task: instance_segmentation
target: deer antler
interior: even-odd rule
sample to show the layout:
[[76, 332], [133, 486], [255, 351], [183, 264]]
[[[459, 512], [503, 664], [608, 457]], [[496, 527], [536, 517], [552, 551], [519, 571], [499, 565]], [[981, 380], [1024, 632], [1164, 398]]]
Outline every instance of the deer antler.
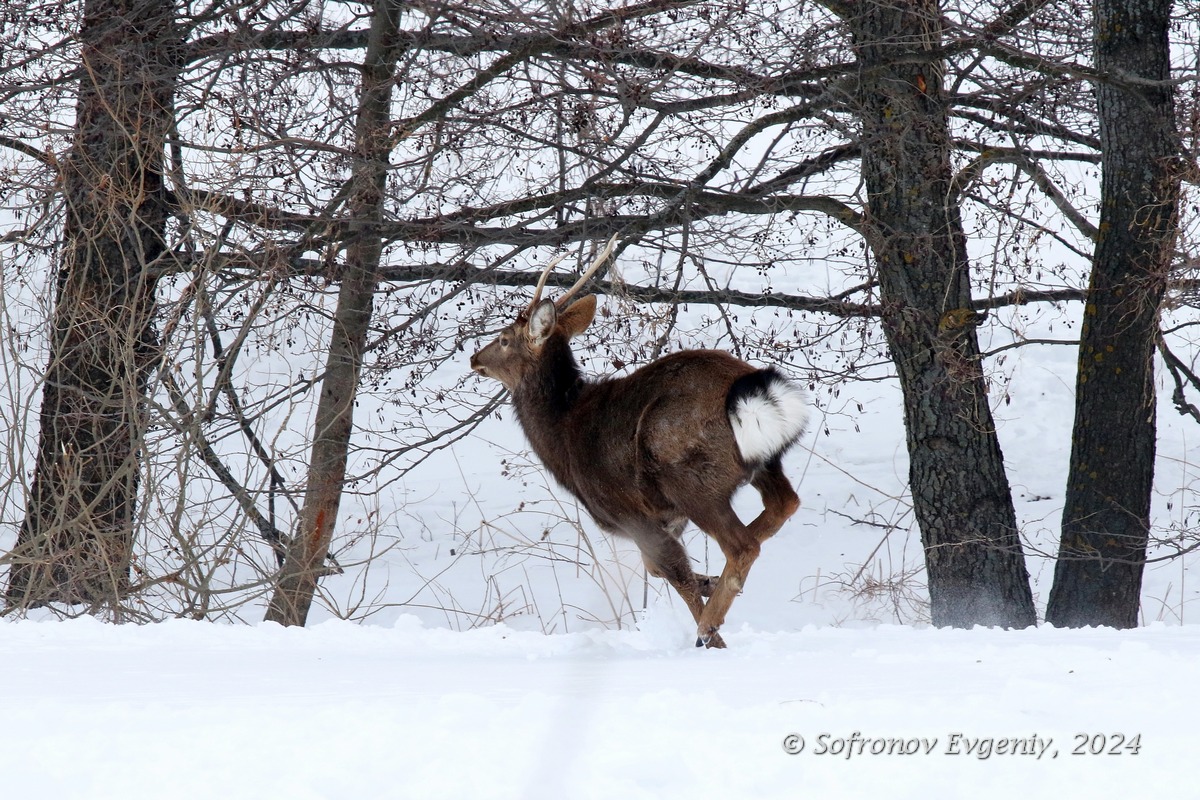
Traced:
[[540, 301], [542, 292], [548, 277], [555, 267], [567, 257], [568, 253], [565, 253], [553, 259], [543, 271], [536, 286], [533, 297], [526, 311], [527, 314], [532, 312]]
[[600, 269], [614, 249], [618, 237], [615, 233], [594, 260], [592, 264], [580, 277], [575, 284], [555, 301], [556, 307], [560, 308]]
[[[577, 292], [600, 267], [612, 252], [618, 235], [614, 234], [590, 267], [567, 292], [555, 301], [557, 307], [561, 307], [563, 303]], [[543, 271], [536, 285], [533, 297], [524, 314], [526, 316], [530, 315], [541, 299], [541, 295], [549, 275], [557, 265], [565, 259], [568, 254], [564, 253], [551, 261]]]

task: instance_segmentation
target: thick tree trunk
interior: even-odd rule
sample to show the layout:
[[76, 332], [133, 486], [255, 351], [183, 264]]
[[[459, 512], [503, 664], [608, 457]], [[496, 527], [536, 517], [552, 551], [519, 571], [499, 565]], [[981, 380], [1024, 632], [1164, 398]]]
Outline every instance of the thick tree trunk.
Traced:
[[1064, 626], [1106, 625], [1123, 628], [1136, 626], [1148, 532], [1156, 437], [1153, 352], [1158, 316], [1175, 238], [1180, 184], [1179, 156], [1169, 64], [1170, 0], [1097, 0], [1094, 26], [1097, 71], [1118, 76], [1119, 83], [1097, 83], [1102, 158], [1101, 219], [1081, 334], [1076, 395], [1076, 410], [1059, 556], [1046, 616], [1048, 623]]
[[40, 436], [33, 485], [12, 561], [6, 596], [9, 604], [29, 606], [56, 601], [114, 607], [128, 589], [143, 432], [145, 427], [144, 396], [149, 376], [160, 355], [152, 320], [155, 309], [156, 262], [163, 256], [168, 205], [163, 183], [163, 151], [169, 126], [180, 41], [173, 4], [147, 0], [87, 0], [81, 32], [82, 68], [73, 147], [60, 168], [66, 211], [63, 248], [40, 416]]
[[871, 1], [850, 5], [847, 16], [860, 66], [858, 99], [861, 105], [863, 172], [868, 198], [869, 239], [877, 265], [886, 336], [902, 387], [913, 503], [925, 550], [933, 624], [962, 627], [976, 624], [1021, 627], [1037, 623], [1002, 456], [988, 402], [972, 310], [966, 243], [952, 182], [947, 105], [940, 62], [919, 59], [941, 44], [943, 22], [936, 0]]
[[380, 227], [382, 221], [389, 143], [390, 104], [399, 50], [398, 36], [400, 5], [396, 0], [380, 0], [376, 4], [365, 57], [360, 105], [356, 125], [356, 152], [352, 168], [348, 210], [354, 233], [347, 254], [347, 266], [341, 282], [314, 427], [314, 436], [307, 487], [298, 534], [291, 543], [265, 619], [287, 625], [305, 624], [336, 522], [345, 478], [354, 406], [382, 250]]

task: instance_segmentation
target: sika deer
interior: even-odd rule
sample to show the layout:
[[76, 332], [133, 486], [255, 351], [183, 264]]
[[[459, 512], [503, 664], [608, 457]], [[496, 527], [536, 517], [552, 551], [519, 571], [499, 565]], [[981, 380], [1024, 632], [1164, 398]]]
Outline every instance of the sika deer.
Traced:
[[[800, 501], [781, 469], [781, 455], [803, 434], [809, 413], [804, 391], [773, 368], [757, 369], [722, 351], [692, 350], [667, 355], [625, 377], [590, 381], [582, 376], [568, 342], [591, 324], [597, 307], [594, 294], [565, 305], [610, 255], [615, 237], [578, 282], [555, 302], [539, 300], [545, 280], [557, 261], [546, 268], [530, 305], [493, 341], [471, 357], [472, 370], [501, 382], [511, 392], [518, 419], [535, 452], [559, 483], [577, 497], [602, 529], [634, 539], [650, 574], [666, 579], [687, 605], [698, 625], [697, 646], [725, 647], [718, 630], [764, 543], [797, 510]], [[719, 544], [727, 563], [719, 578], [696, 576], [679, 537], [689, 519]], [[729, 504], [736, 489], [749, 482], [760, 492], [765, 509], [748, 525], [742, 523]]]

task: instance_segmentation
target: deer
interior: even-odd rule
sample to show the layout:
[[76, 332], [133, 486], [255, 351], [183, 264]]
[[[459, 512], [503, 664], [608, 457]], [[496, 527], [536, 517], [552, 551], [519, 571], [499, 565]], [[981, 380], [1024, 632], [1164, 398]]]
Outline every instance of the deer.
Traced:
[[[584, 377], [569, 342], [589, 327], [598, 307], [594, 293], [569, 302], [607, 260], [616, 241], [615, 235], [573, 286], [555, 300], [540, 298], [548, 276], [565, 255], [553, 260], [541, 274], [530, 303], [498, 336], [471, 356], [470, 367], [479, 375], [498, 381], [509, 391], [517, 419], [535, 454], [558, 483], [577, 498], [601, 530], [633, 540], [650, 575], [664, 579], [687, 606], [697, 625], [696, 647], [725, 648], [719, 631], [761, 548], [799, 508], [800, 500], [782, 469], [782, 455], [803, 436], [810, 416], [806, 391], [774, 367], [757, 368], [724, 351], [696, 349], [667, 354], [622, 377], [591, 379]], [[697, 576], [680, 538], [689, 520], [717, 544], [727, 562], [719, 576]], [[730, 506], [735, 491], [748, 483], [760, 493], [764, 511], [745, 525]]]

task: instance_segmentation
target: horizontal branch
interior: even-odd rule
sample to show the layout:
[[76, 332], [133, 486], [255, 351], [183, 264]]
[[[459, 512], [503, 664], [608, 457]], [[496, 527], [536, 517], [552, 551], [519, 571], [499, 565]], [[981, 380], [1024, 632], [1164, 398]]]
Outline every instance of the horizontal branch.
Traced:
[[[873, 284], [866, 284], [836, 295], [820, 297], [770, 291], [754, 292], [733, 289], [687, 290], [629, 284], [622, 281], [592, 281], [588, 288], [600, 294], [630, 298], [639, 303], [691, 304], [773, 308], [825, 314], [837, 318], [878, 318], [886, 313], [885, 305], [877, 302], [854, 302], [846, 298], [871, 289]], [[496, 287], [533, 288], [541, 277], [540, 271], [502, 270], [492, 266], [480, 267], [461, 262], [454, 264], [394, 264], [380, 266], [379, 277], [382, 292], [384, 284], [423, 283], [438, 282]], [[1038, 303], [1081, 302], [1086, 298], [1086, 290], [1073, 288], [1042, 290], [1018, 289], [1005, 294], [971, 300], [971, 309], [981, 311]], [[240, 253], [220, 256], [219, 263], [208, 262], [204, 268], [215, 271], [242, 271], [266, 273], [281, 267], [277, 260], [268, 265], [268, 255]], [[288, 260], [285, 268], [293, 275], [337, 280], [327, 261], [296, 256]], [[573, 284], [575, 276], [569, 273], [551, 273], [545, 280], [545, 286], [566, 288]], [[176, 260], [184, 268], [197, 266], [198, 257]], [[601, 226], [593, 228], [593, 239], [600, 240], [610, 234], [594, 232], [607, 229]]]
[[[711, 290], [677, 290], [668, 288], [632, 285], [621, 282], [595, 281], [589, 287], [601, 294], [628, 297], [638, 302], [649, 303], [728, 305], [747, 307], [770, 307], [826, 314], [842, 318], [880, 317], [884, 312], [884, 305], [877, 303], [854, 303], [838, 297], [819, 297], [773, 292], [749, 292], [731, 289]], [[390, 282], [424, 282], [433, 281], [468, 282], [495, 286], [534, 287], [541, 273], [532, 271], [505, 271], [461, 265], [397, 265], [381, 268], [381, 279]], [[1042, 302], [1083, 301], [1085, 294], [1083, 289], [1063, 288], [1052, 290], [1019, 290], [1003, 295], [973, 300], [971, 306], [977, 311]], [[565, 288], [573, 283], [574, 275], [553, 273], [546, 278], [546, 285]]]
[[[862, 215], [840, 200], [824, 195], [770, 194], [768, 188], [795, 181], [819, 171], [814, 167], [809, 170], [789, 170], [787, 175], [780, 175], [769, 183], [744, 192], [701, 191], [694, 195], [690, 216], [694, 218], [731, 213], [760, 214], [806, 211], [825, 213], [857, 231], [862, 225]], [[677, 197], [689, 187], [685, 185], [670, 183], [588, 183], [576, 188], [533, 196], [481, 208], [465, 208], [434, 219], [422, 220], [425, 225], [471, 223], [556, 208], [583, 199], [608, 199], [642, 197], [669, 200]]]
[[976, 310], [985, 310], [1005, 307], [1026, 305], [1031, 303], [1050, 302], [1082, 302], [1086, 297], [1086, 289], [1063, 288], [1059, 289], [1030, 291], [1032, 290], [1019, 289], [1006, 294], [993, 297], [972, 300], [971, 307]]
[[[590, 184], [576, 189], [524, 198], [482, 208], [468, 208], [436, 217], [386, 221], [379, 227], [386, 242], [409, 241], [477, 246], [501, 244], [516, 246], [557, 246], [614, 234], [632, 226], [643, 230], [647, 215], [614, 215], [575, 222], [551, 228], [530, 228], [518, 222], [510, 226], [486, 227], [476, 223], [557, 207], [579, 198], [651, 197], [671, 200], [687, 190], [676, 184], [625, 183], [621, 184]], [[864, 224], [860, 213], [838, 199], [824, 195], [797, 195], [750, 192], [728, 193], [710, 190], [697, 192], [689, 203], [653, 216], [659, 229], [698, 219], [733, 213], [758, 215], [808, 211], [825, 214], [860, 233]], [[323, 228], [328, 239], [341, 242], [348, 234], [349, 224], [343, 219], [290, 212], [265, 204], [210, 191], [189, 189], [186, 200], [177, 194], [170, 199], [182, 215], [199, 210], [265, 229], [308, 233]]]
[[[572, 39], [619, 25], [627, 21], [694, 5], [699, 0], [649, 0], [645, 3], [600, 11], [587, 19], [565, 25], [551, 31], [528, 31], [498, 35], [490, 29], [471, 36], [432, 33], [427, 29], [399, 31], [396, 45], [401, 51], [422, 49], [466, 57], [488, 52], [549, 52], [561, 47]], [[343, 26], [336, 29], [322, 30], [282, 30], [274, 27], [260, 30], [239, 29], [202, 38], [188, 44], [184, 56], [185, 63], [241, 52], [272, 50], [364, 49], [369, 29]]]
[[[588, 286], [599, 294], [628, 297], [640, 303], [698, 304], [707, 305], [731, 305], [747, 307], [772, 307], [823, 313], [838, 317], [871, 317], [880, 315], [882, 307], [877, 304], [863, 304], [827, 298], [767, 292], [757, 293], [729, 289], [717, 290], [686, 290], [634, 285], [611, 281], [595, 281]], [[380, 273], [381, 280], [392, 282], [442, 281], [475, 283], [492, 286], [534, 287], [540, 278], [540, 272], [490, 270], [464, 265], [457, 266], [441, 265], [432, 267], [413, 265], [383, 267]], [[545, 285], [566, 288], [573, 284], [575, 275], [553, 273], [546, 277]]]

